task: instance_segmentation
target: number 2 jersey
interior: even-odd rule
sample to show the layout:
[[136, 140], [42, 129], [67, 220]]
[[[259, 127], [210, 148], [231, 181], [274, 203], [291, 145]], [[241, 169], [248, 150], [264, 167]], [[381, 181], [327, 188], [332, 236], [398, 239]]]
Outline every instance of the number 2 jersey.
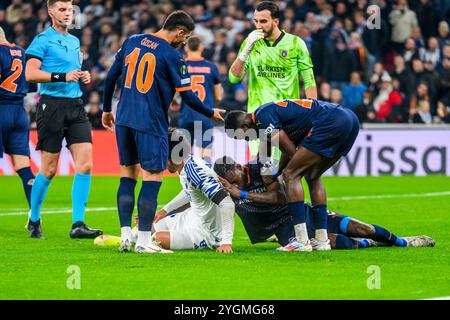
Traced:
[[[154, 35], [148, 34], [141, 34], [128, 37], [116, 55], [115, 60], [107, 77], [116, 78], [122, 73], [121, 96], [116, 115], [116, 124], [125, 126], [161, 137], [167, 137], [168, 121], [167, 114], [175, 92], [179, 92], [191, 90], [191, 81], [185, 64], [180, 54], [167, 41]], [[105, 102], [104, 111], [111, 112], [110, 99], [105, 95]], [[105, 86], [105, 92], [113, 92]]]
[[25, 75], [25, 50], [15, 44], [5, 43], [0, 43], [0, 104], [6, 104], [10, 105], [15, 104], [22, 106], [24, 98], [29, 90], [29, 84], [26, 80]]

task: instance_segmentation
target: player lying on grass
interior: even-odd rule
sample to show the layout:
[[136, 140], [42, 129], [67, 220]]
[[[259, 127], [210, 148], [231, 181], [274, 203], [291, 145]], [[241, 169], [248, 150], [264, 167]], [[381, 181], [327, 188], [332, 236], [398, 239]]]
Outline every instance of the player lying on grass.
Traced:
[[[207, 247], [221, 253], [231, 253], [234, 228], [234, 216], [235, 208], [232, 199], [219, 182], [217, 176], [213, 170], [207, 166], [204, 160], [192, 157], [190, 153], [191, 144], [186, 137], [182, 136], [180, 130], [172, 130], [169, 136], [169, 152], [168, 169], [173, 173], [178, 172], [183, 189], [176, 197], [155, 214], [153, 229], [153, 240], [164, 249], [172, 249], [176, 250], [187, 249], [202, 249]], [[94, 241], [99, 246], [118, 246], [120, 241], [120, 237], [100, 236]], [[136, 241], [137, 228], [133, 228], [132, 242]]]
[[234, 215], [235, 209], [233, 201], [229, 195], [222, 187], [215, 172], [201, 159], [195, 158], [190, 154], [190, 142], [182, 136], [180, 130], [173, 130], [169, 136], [169, 148], [170, 156], [168, 162], [168, 168], [172, 173], [178, 172], [183, 190], [156, 214], [154, 228], [154, 238], [164, 249], [197, 249], [207, 247], [222, 253], [232, 253], [232, 243], [234, 228]]
[[[295, 236], [293, 221], [288, 211], [283, 185], [276, 180], [268, 185], [264, 183], [260, 164], [247, 164], [243, 166], [234, 162], [231, 158], [226, 156], [216, 161], [214, 168], [225, 190], [230, 193], [235, 204], [237, 212], [242, 221], [248, 235], [253, 244], [265, 241], [272, 236], [276, 236], [280, 245], [284, 246], [288, 244], [291, 238]], [[428, 246], [434, 246], [435, 242], [430, 237], [420, 236], [400, 238], [382, 227], [362, 222], [347, 216], [332, 212], [328, 210], [327, 217], [327, 230], [332, 249], [354, 249], [375, 246], [423, 247]], [[312, 206], [308, 204], [303, 204], [306, 215], [306, 224], [309, 237], [313, 236], [316, 228], [313, 222], [312, 211]]]

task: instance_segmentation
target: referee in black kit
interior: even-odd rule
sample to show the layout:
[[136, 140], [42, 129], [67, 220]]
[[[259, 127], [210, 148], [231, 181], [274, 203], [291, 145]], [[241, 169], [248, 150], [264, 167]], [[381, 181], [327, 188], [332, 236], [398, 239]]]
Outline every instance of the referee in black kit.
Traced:
[[26, 79], [33, 83], [41, 83], [40, 93], [42, 97], [37, 107], [37, 117], [38, 143], [36, 149], [41, 151], [41, 167], [32, 187], [31, 200], [31, 214], [28, 224], [28, 229], [32, 238], [42, 238], [40, 215], [40, 210], [45, 198], [51, 179], [55, 176], [63, 139], [65, 138], [75, 164], [76, 172], [73, 183], [72, 191], [73, 223], [70, 233], [70, 238], [94, 238], [102, 234], [102, 231], [88, 228], [85, 223], [85, 208], [89, 196], [91, 181], [92, 153], [92, 143], [91, 128], [81, 98], [82, 94], [78, 81], [88, 83], [92, 80], [88, 71], [81, 71], [80, 41], [67, 31], [73, 20], [73, 7], [72, 0], [47, 0], [48, 11], [53, 26], [36, 36], [26, 52], [27, 63], [26, 68]]

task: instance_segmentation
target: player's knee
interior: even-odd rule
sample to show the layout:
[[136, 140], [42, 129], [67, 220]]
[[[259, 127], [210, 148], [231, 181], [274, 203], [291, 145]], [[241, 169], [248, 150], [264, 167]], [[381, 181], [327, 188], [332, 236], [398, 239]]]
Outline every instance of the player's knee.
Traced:
[[287, 184], [294, 182], [298, 182], [299, 178], [300, 177], [296, 176], [293, 170], [286, 168], [283, 172], [283, 174], [282, 175], [285, 182]]
[[77, 173], [83, 174], [87, 174], [91, 173], [92, 166], [92, 162], [90, 161], [82, 161], [80, 162], [75, 164], [76, 169]]
[[362, 223], [358, 223], [356, 227], [356, 231], [359, 237], [370, 237], [374, 235], [375, 234], [375, 230], [373, 226], [368, 224]]
[[57, 167], [55, 166], [56, 167], [50, 166], [52, 167], [41, 168], [41, 174], [48, 179], [52, 179], [55, 176], [57, 171]]

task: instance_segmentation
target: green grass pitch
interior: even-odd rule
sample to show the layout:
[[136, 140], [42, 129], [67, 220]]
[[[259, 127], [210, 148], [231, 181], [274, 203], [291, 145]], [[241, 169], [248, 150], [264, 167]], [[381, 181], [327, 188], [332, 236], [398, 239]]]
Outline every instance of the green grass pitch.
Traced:
[[[330, 209], [359, 219], [366, 222], [378, 224], [401, 236], [426, 234], [437, 240], [435, 248], [373, 248], [369, 249], [304, 253], [275, 253], [276, 243], [267, 243], [251, 246], [240, 221], [237, 217], [234, 241], [235, 254], [220, 255], [210, 250], [177, 252], [171, 255], [152, 255], [120, 254], [115, 249], [95, 247], [92, 240], [71, 240], [68, 235], [71, 223], [70, 207], [71, 177], [56, 177], [50, 187], [43, 209], [43, 229], [46, 240], [29, 239], [25, 228], [25, 201], [20, 180], [15, 177], [0, 177], [0, 299], [255, 299], [417, 299], [450, 296], [450, 195], [433, 194], [450, 190], [450, 178], [439, 176], [430, 177], [325, 178]], [[116, 192], [119, 181], [118, 177], [94, 177], [88, 209], [98, 209], [87, 213], [87, 222], [89, 226], [102, 228], [105, 234], [119, 235], [118, 216], [116, 212]], [[159, 204], [167, 203], [181, 189], [177, 177], [166, 177], [160, 193]], [[81, 288], [77, 290], [67, 289], [68, 267], [73, 265], [80, 267]], [[380, 271], [380, 289], [368, 289], [367, 282], [371, 283], [368, 266], [378, 266]], [[364, 199], [352, 197], [389, 195], [381, 198]], [[432, 193], [431, 196], [403, 196], [401, 195]]]

